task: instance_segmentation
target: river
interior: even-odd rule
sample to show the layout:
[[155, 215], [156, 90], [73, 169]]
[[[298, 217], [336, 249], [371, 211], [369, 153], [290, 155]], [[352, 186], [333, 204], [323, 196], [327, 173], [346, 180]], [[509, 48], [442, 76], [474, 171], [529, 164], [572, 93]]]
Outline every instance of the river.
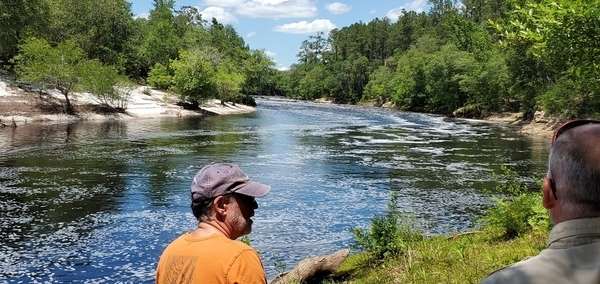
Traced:
[[193, 176], [203, 165], [213, 161], [236, 162], [254, 180], [271, 185], [273, 190], [267, 197], [259, 199], [250, 242], [259, 252], [270, 280], [276, 275], [276, 264], [283, 264], [290, 270], [299, 260], [316, 255], [332, 253], [353, 243], [350, 228], [367, 226], [374, 215], [385, 213], [392, 190], [398, 193], [398, 207], [412, 215], [425, 235], [446, 234], [473, 229], [477, 217], [492, 203], [483, 189], [494, 189], [493, 176], [503, 164], [535, 182], [544, 175], [549, 142], [542, 138], [520, 135], [516, 128], [507, 125], [366, 107], [333, 105], [259, 99], [256, 112], [241, 115], [63, 123], [30, 123], [14, 128], [0, 128], [0, 283], [153, 283], [156, 264], [164, 247], [179, 235], [194, 228], [197, 224], [189, 208], [189, 187]]

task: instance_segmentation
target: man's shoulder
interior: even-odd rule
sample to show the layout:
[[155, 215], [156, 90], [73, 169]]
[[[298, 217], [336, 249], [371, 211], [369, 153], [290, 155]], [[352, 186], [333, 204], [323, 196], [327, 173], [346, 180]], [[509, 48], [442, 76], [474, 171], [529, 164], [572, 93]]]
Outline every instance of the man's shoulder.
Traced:
[[534, 271], [538, 269], [539, 259], [539, 255], [537, 256], [529, 256], [525, 258], [520, 261], [500, 268], [496, 270], [491, 273], [481, 282], [482, 284], [495, 283], [526, 283], [529, 276], [529, 271]]

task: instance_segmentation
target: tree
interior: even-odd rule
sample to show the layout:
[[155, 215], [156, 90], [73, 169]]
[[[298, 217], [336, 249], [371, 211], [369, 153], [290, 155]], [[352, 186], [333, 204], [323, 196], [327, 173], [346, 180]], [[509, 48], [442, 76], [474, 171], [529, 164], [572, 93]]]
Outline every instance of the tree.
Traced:
[[42, 0], [0, 0], [0, 28], [0, 56], [0, 64], [6, 63], [16, 55], [19, 49], [18, 45], [26, 38], [32, 36], [38, 36], [43, 35], [48, 25], [48, 10], [47, 3]]
[[182, 100], [197, 105], [201, 102], [216, 94], [216, 69], [215, 67], [221, 58], [214, 56], [218, 53], [214, 50], [206, 50], [196, 49], [188, 51], [181, 51], [178, 59], [172, 61], [170, 67], [174, 73], [172, 80], [173, 84], [173, 88], [180, 96]]
[[161, 64], [162, 63], [156, 63], [153, 68], [149, 71], [147, 82], [152, 86], [161, 89], [166, 90], [170, 88], [172, 84], [172, 80], [173, 74], [169, 67]]
[[127, 78], [119, 74], [117, 70], [114, 66], [102, 64], [98, 59], [84, 61], [82, 64], [82, 88], [96, 96], [104, 107], [125, 111], [127, 104], [127, 95], [129, 94], [127, 86]]
[[394, 72], [390, 67], [386, 66], [381, 66], [371, 74], [370, 77], [369, 83], [366, 85], [362, 100], [369, 101], [373, 100], [379, 105], [391, 100], [391, 95], [397, 82], [394, 77]]
[[150, 11], [148, 23], [148, 33], [142, 48], [143, 52], [143, 56], [147, 61], [147, 66], [154, 66], [157, 62], [167, 66], [170, 60], [176, 59], [181, 46], [181, 40], [177, 33], [175, 28], [173, 10], [174, 4], [174, 0], [154, 0], [154, 9]]
[[71, 92], [81, 83], [82, 79], [81, 75], [83, 71], [86, 59], [84, 51], [76, 45], [74, 41], [70, 40], [60, 43], [55, 47], [50, 46], [46, 41], [34, 38], [26, 39], [24, 44], [20, 45], [20, 54], [15, 57], [17, 74], [25, 81], [40, 85], [42, 87], [48, 86], [59, 90], [63, 95], [65, 99], [65, 113], [69, 114], [73, 114], [73, 110], [70, 101]]
[[276, 89], [275, 82], [275, 63], [265, 54], [264, 50], [252, 50], [249, 57], [244, 61], [243, 72], [245, 75], [246, 79], [242, 87], [242, 92], [251, 95], [273, 95]]
[[467, 102], [467, 94], [460, 89], [459, 80], [461, 75], [469, 72], [468, 68], [473, 68], [472, 64], [457, 64], [462, 60], [468, 60], [472, 55], [467, 52], [459, 51], [453, 44], [448, 44], [439, 51], [433, 54], [429, 62], [425, 65], [424, 70], [425, 77], [427, 81], [426, 89], [428, 94], [427, 107], [428, 111], [437, 113], [450, 114], [457, 109], [462, 106]]
[[187, 49], [210, 46], [210, 41], [208, 40], [210, 36], [207, 29], [208, 23], [202, 16], [196, 7], [184, 6], [178, 11], [176, 16], [174, 19], [177, 36], [181, 38], [182, 44], [182, 48]]
[[45, 37], [52, 45], [67, 40], [74, 40], [85, 52], [90, 59], [99, 59], [102, 63], [123, 67], [127, 45], [133, 29], [133, 20], [129, 3], [124, 0], [104, 0], [100, 1], [90, 0], [47, 0], [50, 5], [51, 16], [49, 32]]
[[324, 36], [324, 32], [319, 32], [315, 35], [311, 35], [308, 40], [303, 41], [300, 48], [300, 52], [296, 55], [299, 59], [299, 62], [310, 64], [311, 63], [321, 62], [323, 54], [327, 47], [327, 40]]
[[236, 71], [231, 62], [225, 61], [218, 65], [216, 75], [215, 73], [215, 78], [216, 96], [220, 99], [222, 104], [226, 101], [230, 101], [234, 104], [239, 101], [242, 97], [241, 92], [241, 87], [245, 80], [245, 76], [243, 74]]
[[597, 76], [599, 67], [597, 60], [600, 56], [600, 47], [598, 43], [600, 32], [600, 23], [597, 18], [600, 13], [600, 2], [583, 0], [571, 1], [546, 1], [529, 1], [523, 6], [518, 6], [514, 13], [514, 17], [509, 25], [497, 26], [503, 33], [508, 44], [523, 41], [531, 43], [531, 52], [537, 57], [542, 58], [558, 71], [569, 72], [574, 75], [586, 73], [591, 73]]
[[[557, 75], [550, 78], [550, 83], [559, 85], [549, 87], [550, 93], [544, 94], [543, 99], [548, 110], [554, 111], [564, 109], [563, 115], [576, 115], [580, 116], [593, 115], [597, 113], [594, 106], [600, 105], [600, 86], [596, 83], [600, 78], [600, 66], [597, 59], [600, 55], [600, 45], [598, 45], [600, 30], [600, 23], [597, 18], [600, 13], [600, 2], [583, 0], [569, 1], [564, 0], [554, 1], [547, 0], [537, 1], [527, 0], [523, 5], [517, 6], [506, 23], [492, 22], [503, 37], [503, 45], [508, 48], [523, 46], [529, 46], [528, 51], [546, 67]], [[569, 99], [565, 100], [553, 97], [557, 95], [561, 96], [564, 90], [568, 90]], [[547, 107], [554, 104], [552, 108]]]

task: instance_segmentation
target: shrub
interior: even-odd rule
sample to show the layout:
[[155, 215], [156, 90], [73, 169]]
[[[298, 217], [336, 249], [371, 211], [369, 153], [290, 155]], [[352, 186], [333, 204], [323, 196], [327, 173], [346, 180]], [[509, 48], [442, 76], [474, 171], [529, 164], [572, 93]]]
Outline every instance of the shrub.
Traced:
[[485, 228], [490, 231], [495, 232], [499, 238], [507, 240], [520, 236], [533, 230], [550, 230], [551, 224], [547, 211], [542, 205], [542, 197], [540, 193], [536, 192], [531, 192], [528, 187], [519, 177], [517, 173], [509, 169], [505, 166], [502, 166], [502, 174], [498, 175], [494, 174], [494, 178], [497, 183], [496, 188], [496, 192], [505, 194], [509, 197], [503, 198], [494, 197], [495, 206], [487, 210], [486, 214], [482, 219]]
[[149, 72], [147, 81], [150, 85], [155, 87], [159, 89], [166, 90], [171, 86], [172, 82], [172, 76], [168, 66], [163, 65], [159, 63], [156, 63], [153, 68]]
[[356, 228], [352, 228], [351, 231], [357, 244], [352, 247], [365, 252], [374, 260], [381, 260], [390, 257], [395, 257], [401, 254], [407, 250], [411, 241], [421, 240], [423, 236], [415, 227], [413, 221], [397, 208], [396, 202], [397, 198], [397, 193], [393, 190], [388, 207], [388, 212], [383, 215], [377, 215], [372, 218], [370, 223], [370, 227], [366, 229]]

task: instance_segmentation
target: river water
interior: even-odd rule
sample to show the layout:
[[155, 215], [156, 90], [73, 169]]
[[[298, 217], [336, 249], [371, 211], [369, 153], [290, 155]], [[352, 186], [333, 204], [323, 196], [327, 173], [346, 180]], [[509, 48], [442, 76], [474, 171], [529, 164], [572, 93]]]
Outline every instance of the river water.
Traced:
[[535, 181], [544, 175], [549, 142], [544, 139], [520, 135], [515, 128], [506, 125], [365, 107], [329, 105], [260, 99], [256, 112], [244, 115], [52, 124], [34, 123], [0, 130], [0, 283], [153, 283], [156, 263], [164, 247], [179, 235], [194, 228], [196, 222], [189, 209], [189, 187], [192, 177], [203, 165], [213, 161], [237, 162], [253, 180], [272, 185], [272, 191], [267, 197], [259, 199], [250, 242], [259, 252], [270, 280], [277, 274], [275, 264], [285, 264], [289, 270], [300, 260], [312, 256], [332, 253], [353, 243], [350, 228], [367, 226], [374, 215], [385, 213], [392, 190], [398, 193], [398, 207], [414, 216], [420, 228], [428, 235], [454, 233], [475, 228], [476, 219], [491, 202], [483, 190], [494, 188], [493, 173], [499, 173], [502, 164]]

